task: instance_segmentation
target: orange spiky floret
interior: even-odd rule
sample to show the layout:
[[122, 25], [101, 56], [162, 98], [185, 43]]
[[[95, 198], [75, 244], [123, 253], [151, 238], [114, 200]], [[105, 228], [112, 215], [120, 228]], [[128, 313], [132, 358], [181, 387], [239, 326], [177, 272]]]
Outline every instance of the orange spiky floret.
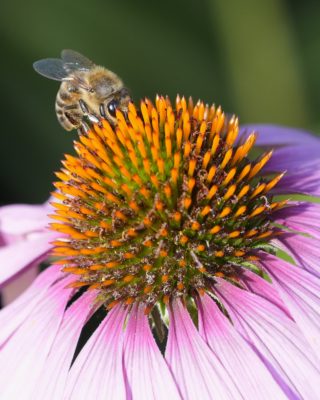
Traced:
[[283, 174], [269, 179], [257, 177], [271, 156], [272, 151], [250, 162], [246, 157], [256, 141], [256, 134], [251, 134], [240, 144], [236, 144], [239, 127], [237, 117], [227, 118], [220, 107], [206, 105], [200, 101], [195, 105], [191, 99], [177, 97], [175, 111], [168, 98], [157, 97], [154, 105], [148, 98], [141, 102], [139, 109], [130, 103], [127, 117], [117, 110], [117, 125], [113, 128], [108, 121], [101, 120], [99, 124], [92, 124], [88, 131], [80, 131], [80, 141], [75, 143], [76, 157], [66, 154], [62, 170], [56, 174], [60, 181], [55, 184], [58, 191], [53, 194], [59, 200], [52, 203], [56, 210], [51, 227], [64, 235], [64, 239], [55, 241], [53, 255], [60, 257], [64, 272], [74, 274], [76, 279], [72, 287], [86, 286], [99, 291], [99, 299], [104, 299], [109, 310], [120, 301], [128, 305], [136, 301], [146, 302], [149, 312], [157, 301], [167, 302], [174, 296], [184, 296], [194, 292], [203, 293], [215, 276], [235, 278], [242, 262], [254, 259], [252, 248], [275, 234], [268, 217], [271, 212], [284, 206], [285, 202], [273, 203], [269, 192], [281, 178]]

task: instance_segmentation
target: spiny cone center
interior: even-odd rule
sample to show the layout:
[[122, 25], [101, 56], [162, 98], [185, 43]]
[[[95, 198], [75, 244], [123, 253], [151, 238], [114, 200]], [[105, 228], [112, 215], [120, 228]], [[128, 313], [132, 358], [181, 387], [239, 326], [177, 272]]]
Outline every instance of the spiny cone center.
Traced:
[[238, 134], [238, 120], [234, 117], [227, 120], [220, 108], [209, 107], [199, 102], [195, 105], [177, 97], [175, 110], [168, 100], [162, 97], [156, 99], [156, 105], [147, 99], [141, 103], [140, 110], [131, 103], [127, 119], [121, 113], [117, 113], [118, 125], [113, 129], [106, 120], [93, 125], [89, 131], [80, 133], [80, 141], [75, 143], [76, 157], [67, 155], [57, 183], [55, 195], [61, 202], [55, 202], [57, 224], [52, 222], [52, 228], [66, 235], [55, 243], [54, 255], [61, 257], [64, 271], [75, 275], [74, 287], [88, 286], [99, 290], [101, 300], [110, 307], [120, 301], [129, 304], [139, 300], [151, 308], [158, 300], [166, 302], [173, 296], [191, 295], [212, 285], [215, 276], [235, 278], [239, 267], [252, 256], [254, 247], [270, 238], [274, 233], [269, 221], [270, 213], [284, 204], [272, 202], [268, 193], [276, 184], [282, 175], [267, 180], [257, 176], [272, 154], [264, 154], [251, 163], [247, 156], [255, 141], [255, 134], [251, 134], [246, 140], [236, 142]]

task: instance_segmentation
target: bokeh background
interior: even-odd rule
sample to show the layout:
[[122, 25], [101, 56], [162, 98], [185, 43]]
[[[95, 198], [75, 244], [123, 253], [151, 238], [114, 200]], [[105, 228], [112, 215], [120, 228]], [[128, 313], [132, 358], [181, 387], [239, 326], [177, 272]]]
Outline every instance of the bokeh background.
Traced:
[[1, 204], [16, 202], [38, 203], [44, 201], [52, 189], [53, 172], [59, 168], [63, 153], [70, 151], [76, 134], [63, 131], [55, 118], [54, 101], [60, 83], [42, 78], [33, 71], [32, 64], [35, 60], [48, 57], [58, 57], [62, 48], [71, 48], [79, 51], [99, 64], [106, 66], [121, 76], [136, 100], [145, 96], [154, 97], [156, 93], [167, 94], [173, 98], [178, 93], [222, 105], [225, 110], [238, 114], [242, 123], [255, 122], [270, 122], [320, 132], [320, 1], [273, 0], [164, 0], [157, 2], [146, 0], [79, 0], [75, 1], [61, 0], [0, 0], [0, 41], [1, 45], [0, 68], [1, 158], [0, 156]]

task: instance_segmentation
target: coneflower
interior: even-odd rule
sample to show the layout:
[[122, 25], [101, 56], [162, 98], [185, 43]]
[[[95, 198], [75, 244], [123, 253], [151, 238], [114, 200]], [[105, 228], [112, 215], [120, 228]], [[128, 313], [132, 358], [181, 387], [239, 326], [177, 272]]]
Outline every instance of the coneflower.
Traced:
[[[46, 231], [46, 216], [23, 216], [31, 222], [24, 224], [15, 218], [16, 207], [0, 209], [3, 237], [7, 239], [13, 222], [17, 227], [14, 243], [7, 241], [0, 251], [3, 282], [23, 268], [50, 256], [51, 265], [42, 273], [24, 294], [0, 313], [1, 327], [0, 335], [1, 399], [128, 399], [319, 399], [317, 386], [320, 378], [319, 225], [319, 205], [311, 202], [320, 194], [319, 173], [320, 141], [307, 133], [274, 126], [248, 126], [239, 131], [238, 118], [224, 114], [220, 108], [177, 98], [174, 106], [165, 97], [156, 97], [155, 105], [146, 98], [138, 108], [130, 104], [127, 117], [117, 111], [117, 124], [114, 128], [104, 119], [79, 131], [79, 140], [74, 143], [76, 155], [66, 155], [53, 192], [51, 232]], [[289, 200], [292, 193], [304, 193], [303, 201]], [[22, 250], [20, 254], [13, 254], [20, 245]]]

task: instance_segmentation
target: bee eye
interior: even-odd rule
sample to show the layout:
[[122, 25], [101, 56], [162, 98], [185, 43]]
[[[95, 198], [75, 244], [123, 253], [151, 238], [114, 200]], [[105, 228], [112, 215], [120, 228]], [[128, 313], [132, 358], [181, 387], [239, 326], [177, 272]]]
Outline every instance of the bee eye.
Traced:
[[116, 109], [118, 105], [118, 102], [115, 100], [113, 100], [109, 102], [107, 106], [109, 114], [114, 117], [116, 116]]

